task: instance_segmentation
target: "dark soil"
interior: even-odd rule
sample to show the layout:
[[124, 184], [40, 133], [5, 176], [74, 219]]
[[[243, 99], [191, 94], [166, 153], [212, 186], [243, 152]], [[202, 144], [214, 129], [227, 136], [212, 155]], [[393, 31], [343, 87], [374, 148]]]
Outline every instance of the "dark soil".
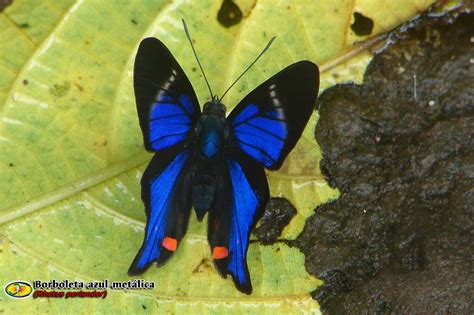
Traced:
[[289, 223], [296, 213], [297, 211], [290, 202], [283, 198], [270, 198], [263, 216], [259, 221], [258, 227], [254, 229], [253, 233], [262, 244], [269, 244], [277, 242], [283, 230]]
[[2, 12], [7, 6], [12, 5], [10, 4], [14, 1], [12, 0], [0, 0], [0, 12]]
[[320, 98], [320, 120], [316, 129], [316, 137], [325, 155], [321, 166], [331, 185], [340, 189], [342, 196], [334, 202], [318, 207], [295, 244], [305, 253], [307, 270], [326, 282], [313, 295], [320, 303], [325, 314], [415, 314], [474, 314], [474, 89], [474, 46], [473, 41], [474, 15], [463, 14], [452, 24], [443, 19], [425, 21], [406, 33], [406, 37], [375, 58], [367, 70], [364, 85], [342, 85], [326, 90]]

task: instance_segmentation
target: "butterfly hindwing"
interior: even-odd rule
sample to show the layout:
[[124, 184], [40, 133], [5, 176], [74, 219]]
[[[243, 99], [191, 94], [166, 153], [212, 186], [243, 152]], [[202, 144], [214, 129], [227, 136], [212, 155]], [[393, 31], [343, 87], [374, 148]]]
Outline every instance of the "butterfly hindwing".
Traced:
[[269, 190], [264, 167], [271, 169], [278, 169], [301, 135], [312, 112], [319, 85], [319, 74], [317, 66], [307, 60], [294, 64], [284, 69], [255, 89], [240, 102], [227, 118], [229, 129], [229, 140], [225, 168], [225, 175], [221, 175], [218, 188], [221, 198], [217, 198], [209, 213], [208, 236], [215, 264], [221, 275], [230, 274], [239, 290], [250, 295], [252, 290], [247, 263], [247, 256], [250, 234], [259, 218], [262, 216], [269, 197]]
[[233, 195], [231, 206], [230, 234], [229, 239], [229, 256], [228, 271], [232, 276], [235, 283], [239, 290], [248, 294], [251, 293], [252, 289], [247, 264], [247, 253], [249, 242], [250, 234], [257, 222], [262, 216], [269, 197], [269, 190], [264, 168], [254, 161], [244, 156], [236, 159], [228, 159], [227, 164], [231, 180]]
[[208, 236], [215, 265], [220, 274], [225, 276], [230, 273], [237, 288], [244, 293], [251, 294], [252, 288], [247, 263], [247, 253], [251, 231], [262, 215], [269, 197], [268, 185], [263, 166], [241, 152], [237, 152], [226, 159], [225, 167], [226, 175], [221, 178], [218, 189], [219, 194], [214, 204], [213, 208], [209, 211]]
[[312, 113], [319, 88], [319, 71], [316, 65], [308, 61], [300, 61], [285, 68], [260, 85], [245, 97], [236, 107], [227, 118], [231, 132], [231, 144], [239, 148], [248, 155], [269, 169], [276, 169], [280, 168], [285, 158], [295, 145], [302, 133]]
[[[147, 216], [146, 234], [141, 248], [131, 265], [129, 271], [130, 275], [140, 274], [146, 270], [153, 261], [157, 261], [158, 265], [164, 264], [176, 249], [179, 242], [186, 232], [191, 208], [191, 170], [190, 153], [186, 150], [179, 150], [174, 147], [154, 156], [144, 173], [141, 181], [142, 187], [142, 199], [144, 203]], [[165, 152], [170, 150], [174, 152]]]
[[134, 86], [137, 109], [140, 125], [143, 135], [145, 147], [148, 151], [161, 151], [184, 141], [192, 130], [200, 115], [200, 110], [196, 95], [186, 75], [170, 52], [162, 42], [155, 38], [146, 38], [140, 43], [134, 65]]

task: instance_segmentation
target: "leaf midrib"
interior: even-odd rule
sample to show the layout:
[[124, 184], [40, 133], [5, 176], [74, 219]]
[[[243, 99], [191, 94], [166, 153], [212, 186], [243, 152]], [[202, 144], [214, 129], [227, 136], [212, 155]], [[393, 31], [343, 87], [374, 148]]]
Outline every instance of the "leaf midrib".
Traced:
[[17, 206], [7, 209], [0, 210], [0, 225], [4, 224], [36, 211], [44, 208], [74, 195], [82, 191], [97, 185], [109, 179], [126, 172], [143, 164], [149, 160], [149, 153], [143, 152], [123, 162], [117, 163], [103, 169], [95, 174], [70, 183], [67, 185], [42, 195]]

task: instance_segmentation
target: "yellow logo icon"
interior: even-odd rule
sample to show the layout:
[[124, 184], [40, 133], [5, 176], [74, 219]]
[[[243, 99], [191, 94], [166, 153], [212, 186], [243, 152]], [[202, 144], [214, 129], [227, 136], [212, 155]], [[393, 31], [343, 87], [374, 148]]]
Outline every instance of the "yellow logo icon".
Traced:
[[29, 296], [32, 292], [32, 285], [24, 281], [13, 281], [6, 285], [4, 290], [7, 295], [13, 298], [24, 298]]

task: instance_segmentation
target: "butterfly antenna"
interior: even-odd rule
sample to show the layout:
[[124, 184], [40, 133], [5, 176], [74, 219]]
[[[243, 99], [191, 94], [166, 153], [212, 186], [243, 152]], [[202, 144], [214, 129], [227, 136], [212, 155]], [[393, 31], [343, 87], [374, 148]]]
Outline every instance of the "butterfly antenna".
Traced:
[[220, 103], [221, 101], [228, 92], [239, 80], [258, 60], [265, 52], [269, 49], [276, 37], [272, 37], [265, 47], [261, 52], [249, 66], [241, 73], [238, 77], [227, 89], [223, 94], [219, 100]]
[[189, 41], [192, 48], [193, 52], [198, 64], [200, 69], [202, 73], [208, 88], [212, 99], [214, 99], [214, 94], [213, 94], [210, 86], [206, 76], [204, 72], [198, 57], [196, 52], [191, 38], [186, 23], [184, 19], [182, 19], [182, 21], [186, 35]]

